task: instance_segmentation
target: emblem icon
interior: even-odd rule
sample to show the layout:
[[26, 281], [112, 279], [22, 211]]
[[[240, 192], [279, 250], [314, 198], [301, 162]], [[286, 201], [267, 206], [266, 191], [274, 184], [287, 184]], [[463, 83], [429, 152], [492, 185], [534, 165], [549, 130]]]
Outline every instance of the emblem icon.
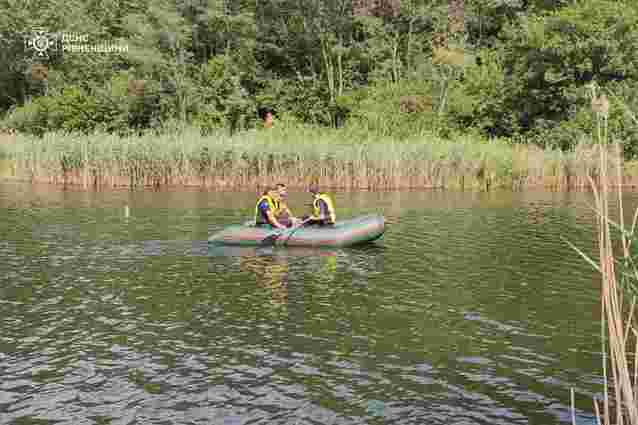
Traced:
[[49, 58], [49, 53], [57, 48], [57, 36], [42, 29], [36, 29], [29, 34], [25, 39], [25, 47], [29, 50], [33, 50], [36, 56], [40, 58]]

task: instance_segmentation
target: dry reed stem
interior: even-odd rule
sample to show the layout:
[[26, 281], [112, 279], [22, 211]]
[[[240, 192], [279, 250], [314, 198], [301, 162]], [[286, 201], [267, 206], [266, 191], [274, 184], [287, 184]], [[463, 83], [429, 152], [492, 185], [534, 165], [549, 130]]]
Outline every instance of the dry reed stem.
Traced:
[[572, 425], [576, 425], [575, 408], [575, 400], [574, 389], [572, 388], [570, 388], [571, 400], [571, 411]]
[[630, 312], [629, 316], [627, 320], [627, 327], [626, 327], [624, 336], [623, 341], [623, 345], [627, 346], [626, 345], [627, 341], [631, 327], [636, 300], [636, 299], [635, 295], [632, 300], [632, 303], [630, 308]]
[[597, 400], [594, 399], [594, 404], [596, 415], [597, 425], [602, 425], [600, 419], [601, 417], [599, 409]]
[[[617, 284], [611, 235], [609, 212], [609, 193], [610, 180], [608, 170], [607, 127], [607, 117], [609, 105], [607, 98], [595, 96], [595, 86], [592, 86], [592, 108], [596, 115], [600, 165], [599, 170], [598, 189], [593, 177], [588, 176], [595, 198], [598, 214], [600, 269], [602, 280], [601, 303], [601, 334], [603, 358], [604, 392], [604, 425], [610, 424], [609, 392], [607, 370], [607, 346], [605, 342], [606, 329], [609, 336], [609, 349], [616, 414], [615, 425], [623, 425], [626, 419], [633, 425], [638, 424], [638, 406], [636, 406], [636, 393], [635, 389], [638, 363], [638, 350], [634, 362], [633, 385], [629, 369], [626, 345], [630, 328], [633, 332], [632, 322], [635, 305], [635, 297], [628, 314], [627, 328], [623, 328], [623, 301], [622, 291]], [[617, 162], [613, 165], [617, 165], [616, 183], [618, 187], [617, 194], [619, 203], [621, 236], [623, 243], [623, 256], [626, 260], [630, 258], [624, 225], [622, 199], [621, 159], [616, 148]], [[599, 424], [600, 414], [596, 400], [594, 404]]]
[[[617, 181], [622, 183], [622, 156], [619, 144], [616, 144], [617, 173]], [[622, 188], [620, 184], [618, 186], [619, 210], [620, 227], [624, 230], [625, 229], [624, 222], [624, 216], [622, 198]], [[622, 237], [623, 250], [625, 259], [629, 257], [629, 247], [626, 238]], [[607, 110], [608, 108], [608, 101], [607, 103]]]
[[634, 393], [638, 392], [637, 391], [638, 381], [638, 334], [635, 329], [632, 328], [632, 332], [633, 332], [636, 339], [634, 354]]

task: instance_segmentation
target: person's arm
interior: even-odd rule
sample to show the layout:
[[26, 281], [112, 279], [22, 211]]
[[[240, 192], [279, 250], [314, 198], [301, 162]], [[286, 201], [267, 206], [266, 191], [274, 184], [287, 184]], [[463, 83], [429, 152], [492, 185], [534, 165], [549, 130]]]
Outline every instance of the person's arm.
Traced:
[[320, 214], [318, 218], [317, 216], [317, 219], [322, 220], [328, 219], [329, 217], [328, 207], [326, 203], [326, 202], [321, 199], [318, 200], [319, 204]]
[[289, 219], [290, 219], [292, 224], [295, 225], [299, 223], [300, 223], [301, 219], [297, 217], [295, 217], [290, 209], [286, 204], [285, 206], [285, 210], [288, 215]]
[[318, 216], [315, 216], [313, 212], [309, 217], [310, 219], [315, 220], [322, 220], [327, 219], [329, 215], [327, 206], [325, 202], [320, 199], [318, 200], [319, 204], [319, 209], [320, 211]]
[[263, 200], [261, 205], [260, 203], [260, 209], [267, 217], [269, 223], [273, 226], [280, 229], [286, 229], [286, 226], [285, 226], [278, 222], [278, 221], [275, 216], [273, 211], [270, 208], [268, 203], [264, 201]]
[[287, 229], [287, 227], [278, 222], [273, 212], [269, 209], [265, 212], [271, 225], [277, 228], [282, 229]]
[[267, 218], [269, 223], [273, 226], [280, 229], [285, 229], [286, 227], [279, 223], [269, 205], [267, 201], [262, 201], [259, 205], [259, 209], [261, 213], [265, 214]]

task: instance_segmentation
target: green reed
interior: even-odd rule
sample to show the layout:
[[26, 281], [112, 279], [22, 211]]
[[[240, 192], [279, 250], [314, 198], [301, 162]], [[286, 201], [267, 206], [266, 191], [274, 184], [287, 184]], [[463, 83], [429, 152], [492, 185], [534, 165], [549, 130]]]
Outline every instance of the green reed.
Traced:
[[568, 153], [524, 145], [514, 145], [504, 140], [488, 140], [470, 136], [460, 136], [452, 141], [439, 138], [427, 133], [401, 140], [352, 130], [284, 126], [266, 130], [241, 132], [232, 136], [223, 131], [203, 136], [197, 128], [188, 127], [166, 134], [146, 134], [135, 137], [120, 137], [109, 134], [75, 135], [48, 133], [42, 139], [18, 134], [13, 143], [0, 144], [0, 155], [14, 162], [18, 178], [39, 182], [72, 184], [86, 187], [197, 186], [221, 189], [257, 188], [277, 180], [285, 180], [292, 187], [303, 187], [313, 180], [330, 188], [387, 190], [392, 189], [433, 188], [487, 190], [500, 187], [517, 189], [542, 186], [555, 188], [584, 187], [586, 174], [598, 166], [593, 155], [588, 155], [592, 145], [582, 145]]

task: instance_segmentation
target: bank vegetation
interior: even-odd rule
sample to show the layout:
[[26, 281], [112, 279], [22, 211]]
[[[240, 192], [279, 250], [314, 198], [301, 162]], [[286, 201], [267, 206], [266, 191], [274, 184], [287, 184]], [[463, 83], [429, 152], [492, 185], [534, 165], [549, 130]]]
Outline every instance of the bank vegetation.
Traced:
[[[638, 2], [633, 0], [525, 1], [499, 0], [271, 0], [259, 3], [253, 0], [103, 0], [97, 9], [90, 0], [73, 0], [63, 4], [49, 1], [7, 2], [0, 19], [0, 126], [37, 136], [68, 150], [58, 154], [72, 156], [68, 140], [81, 140], [68, 134], [86, 134], [87, 152], [107, 152], [119, 144], [142, 152], [154, 143], [143, 137], [139, 148], [128, 147], [140, 133], [166, 134], [157, 140], [168, 142], [149, 157], [155, 165], [132, 165], [146, 157], [142, 154], [126, 163], [105, 155], [111, 165], [93, 171], [99, 174], [113, 167], [117, 178], [133, 173], [135, 181], [161, 177], [190, 180], [198, 176], [191, 158], [180, 157], [179, 164], [157, 166], [179, 145], [196, 157], [210, 143], [211, 163], [221, 161], [220, 152], [252, 162], [269, 163], [264, 147], [272, 147], [276, 169], [302, 179], [301, 172], [292, 173], [282, 155], [293, 152], [315, 162], [311, 149], [339, 139], [347, 161], [356, 161], [357, 171], [323, 161], [320, 168], [346, 178], [344, 184], [365, 186], [376, 179], [400, 182], [400, 186], [454, 186], [453, 174], [473, 185], [465, 176], [487, 176], [486, 181], [536, 184], [561, 185], [573, 172], [569, 157], [578, 162], [587, 149], [582, 143], [596, 128], [589, 109], [588, 84], [594, 82], [610, 93], [609, 134], [621, 141], [624, 159], [633, 160], [638, 154], [638, 125], [626, 117], [620, 102], [638, 110]], [[125, 50], [101, 54], [86, 54], [53, 47], [39, 52], [34, 41], [52, 41], [62, 34], [79, 34], [87, 43], [126, 46]], [[415, 152], [425, 161], [417, 172], [411, 163], [386, 175], [375, 172], [380, 166], [355, 152], [371, 149], [370, 156], [385, 149], [375, 144], [389, 140], [387, 160], [391, 162]], [[260, 128], [266, 112], [273, 112], [281, 141], [242, 134]], [[197, 128], [205, 138], [191, 133], [177, 135], [174, 128]], [[342, 133], [298, 130], [302, 127], [346, 130]], [[309, 143], [284, 148], [284, 142], [298, 143], [301, 137], [310, 137]], [[236, 171], [246, 169], [235, 159], [231, 168]], [[501, 147], [503, 139], [513, 142], [510, 147]], [[218, 133], [241, 134], [233, 139]], [[94, 147], [103, 138], [108, 146]], [[252, 181], [245, 170], [242, 182]], [[481, 146], [467, 147], [472, 139]], [[539, 156], [545, 159], [540, 173]], [[124, 138], [119, 143], [110, 134]], [[469, 155], [458, 160], [458, 152]], [[422, 147], [431, 140], [435, 146]]]
[[[123, 137], [109, 133], [79, 134], [48, 133], [41, 137], [18, 134], [4, 136], [0, 145], [0, 171], [5, 178], [36, 183], [64, 184], [94, 190], [117, 188], [162, 188], [191, 186], [211, 190], [257, 190], [267, 184], [285, 180], [292, 188], [303, 188], [313, 181], [327, 188], [343, 190], [394, 190], [417, 189], [489, 190], [501, 188], [516, 190], [545, 188], [555, 190], [589, 189], [588, 176], [600, 176], [599, 145], [583, 140], [570, 150], [542, 148], [535, 145], [515, 144], [507, 140], [462, 136], [452, 140], [425, 133], [401, 140], [367, 133], [317, 127], [280, 126], [274, 129], [239, 132], [231, 136], [223, 131], [202, 135], [198, 128], [184, 128], [169, 132]], [[622, 183], [628, 187], [638, 183], [638, 171], [630, 164], [624, 165]], [[618, 146], [609, 151], [610, 161], [618, 161]]]

